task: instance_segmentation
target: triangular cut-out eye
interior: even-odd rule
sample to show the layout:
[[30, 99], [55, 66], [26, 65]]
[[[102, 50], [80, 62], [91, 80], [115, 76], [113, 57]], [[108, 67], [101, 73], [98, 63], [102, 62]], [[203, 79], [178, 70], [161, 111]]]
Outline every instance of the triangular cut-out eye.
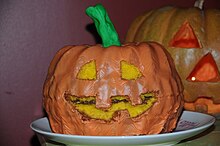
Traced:
[[170, 41], [169, 46], [171, 47], [188, 48], [201, 48], [201, 47], [197, 38], [193, 30], [193, 29], [189, 23], [190, 22], [185, 21], [182, 25], [178, 31], [174, 36], [172, 40]]
[[199, 61], [190, 74], [187, 78], [188, 81], [201, 82], [216, 82], [220, 81], [220, 73], [219, 73], [217, 65], [211, 53], [209, 53], [207, 54], [199, 60]]
[[78, 80], [79, 79], [86, 80], [95, 80], [96, 78], [96, 64], [94, 60], [91, 61], [83, 65], [80, 69], [77, 75]]
[[121, 67], [121, 75], [122, 79], [130, 80], [134, 80], [142, 76], [142, 75], [138, 68], [132, 64], [129, 64], [129, 63], [125, 61], [121, 61], [120, 63]]

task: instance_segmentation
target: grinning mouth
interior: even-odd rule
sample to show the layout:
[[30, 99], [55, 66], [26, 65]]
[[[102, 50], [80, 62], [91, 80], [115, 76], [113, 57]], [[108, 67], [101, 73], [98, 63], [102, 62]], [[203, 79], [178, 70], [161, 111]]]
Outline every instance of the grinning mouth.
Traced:
[[107, 109], [100, 109], [96, 108], [96, 98], [92, 96], [88, 97], [79, 97], [71, 95], [67, 95], [66, 98], [67, 101], [73, 105], [76, 110], [77, 110], [82, 114], [90, 118], [95, 119], [105, 120], [108, 121], [112, 119], [115, 112], [116, 113], [117, 111], [126, 110], [127, 110], [131, 118], [134, 118], [140, 115], [146, 111], [151, 107], [153, 106], [153, 105], [156, 101], [157, 100], [155, 95], [152, 93], [144, 93], [146, 94], [141, 94], [142, 104], [138, 105], [132, 105], [129, 99], [125, 96], [117, 96], [111, 97], [111, 107]]

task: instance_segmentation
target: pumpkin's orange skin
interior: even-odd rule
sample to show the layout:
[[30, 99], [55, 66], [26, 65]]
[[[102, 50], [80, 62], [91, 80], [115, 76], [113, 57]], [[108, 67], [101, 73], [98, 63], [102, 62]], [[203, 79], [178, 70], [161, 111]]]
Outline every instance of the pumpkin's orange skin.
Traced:
[[[204, 113], [215, 114], [216, 114], [216, 115], [220, 113], [220, 104], [216, 104], [212, 102], [214, 101], [210, 98], [204, 97], [200, 97], [198, 98], [197, 98], [195, 102], [186, 102], [184, 105], [185, 108], [192, 111], [196, 111]], [[211, 107], [213, 108], [208, 108]]]
[[[190, 82], [186, 80], [189, 75], [200, 59], [208, 53], [210, 52], [214, 58], [219, 70], [220, 68], [220, 10], [216, 9], [208, 9], [202, 10], [198, 8], [194, 7], [190, 8], [166, 7], [162, 7], [145, 13], [136, 18], [132, 23], [128, 31], [126, 38], [126, 42], [154, 41], [161, 43], [168, 51], [171, 55], [173, 59], [176, 66], [178, 72], [182, 80], [185, 90], [184, 92], [185, 94], [184, 98], [186, 102], [193, 102], [199, 97], [208, 97], [212, 99], [215, 104], [220, 104], [220, 81], [214, 82]], [[185, 22], [188, 22], [191, 26], [199, 42], [200, 48], [185, 48], [171, 47], [170, 43], [174, 36]], [[212, 108], [213, 105], [211, 105], [207, 108]]]
[[[44, 97], [43, 101], [45, 109], [48, 115], [52, 130], [57, 133], [61, 133], [79, 135], [129, 135], [152, 134], [171, 131], [175, 128], [178, 118], [181, 113], [183, 106], [183, 88], [179, 77], [176, 71], [172, 60], [170, 56], [162, 46], [156, 43], [148, 42], [150, 43], [131, 44], [127, 44], [119, 47], [115, 45], [104, 49], [101, 45], [89, 46], [85, 45], [79, 46], [68, 46], [58, 51], [50, 65], [47, 77], [44, 86]], [[86, 117], [77, 111], [74, 106], [65, 99], [65, 94], [77, 95], [78, 97], [91, 96], [96, 96], [96, 107], [102, 109], [107, 108], [111, 105], [110, 96], [125, 95], [129, 97], [133, 105], [141, 104], [140, 95], [142, 93], [146, 93], [148, 92], [157, 92], [157, 100], [152, 107], [140, 115], [134, 118], [131, 118], [126, 110], [118, 111], [114, 116], [112, 120], [107, 121]], [[122, 80], [120, 74], [120, 61], [123, 60], [128, 61], [140, 69], [143, 76], [135, 80]], [[85, 80], [80, 80], [76, 78], [77, 73], [82, 65], [91, 60], [95, 60], [97, 72], [97, 80], [93, 81]], [[106, 90], [100, 90], [104, 88]]]

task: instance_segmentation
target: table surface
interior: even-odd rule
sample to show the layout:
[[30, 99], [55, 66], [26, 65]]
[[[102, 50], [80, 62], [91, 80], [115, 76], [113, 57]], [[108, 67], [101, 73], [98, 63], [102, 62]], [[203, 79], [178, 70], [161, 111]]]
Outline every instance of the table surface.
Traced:
[[[204, 132], [197, 135], [188, 139], [182, 141], [179, 143], [175, 145], [177, 146], [220, 146], [220, 119], [218, 119], [215, 123], [214, 125]], [[42, 146], [66, 146], [64, 145], [57, 144], [54, 142], [49, 142], [44, 140], [40, 140], [40, 137], [39, 139]]]

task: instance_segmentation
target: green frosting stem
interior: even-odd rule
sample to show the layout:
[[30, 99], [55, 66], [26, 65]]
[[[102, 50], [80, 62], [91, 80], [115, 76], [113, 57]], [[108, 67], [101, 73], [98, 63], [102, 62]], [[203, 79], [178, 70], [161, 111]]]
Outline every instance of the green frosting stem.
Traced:
[[117, 33], [105, 9], [101, 4], [97, 4], [96, 6], [92, 7], [88, 7], [86, 10], [86, 14], [90, 17], [91, 17], [94, 22], [98, 33], [101, 37], [102, 39], [103, 47], [108, 47], [113, 45], [118, 46], [122, 45], [121, 44], [119, 40], [118, 34]]

